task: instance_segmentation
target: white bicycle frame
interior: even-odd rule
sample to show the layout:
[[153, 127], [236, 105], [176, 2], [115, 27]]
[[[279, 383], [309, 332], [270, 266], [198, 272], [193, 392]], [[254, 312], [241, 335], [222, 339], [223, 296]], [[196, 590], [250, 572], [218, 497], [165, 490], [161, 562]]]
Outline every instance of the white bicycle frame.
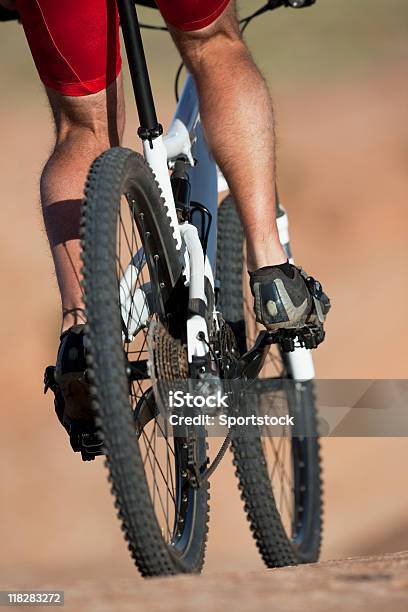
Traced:
[[[144, 140], [144, 156], [154, 173], [161, 189], [177, 248], [184, 254], [184, 271], [185, 283], [188, 287], [190, 300], [197, 299], [207, 303], [204, 287], [206, 277], [214, 288], [216, 249], [216, 224], [218, 192], [228, 187], [224, 178], [217, 169], [215, 162], [208, 151], [202, 131], [199, 114], [197, 93], [192, 77], [188, 76], [168, 133], [151, 141]], [[179, 155], [186, 155], [192, 166], [190, 177], [192, 188], [192, 200], [204, 203], [213, 217], [205, 258], [196, 225], [188, 222], [178, 222], [169, 173], [169, 168]], [[136, 254], [129, 265], [120, 284], [121, 307], [123, 314], [127, 313], [127, 320], [131, 321], [130, 335], [134, 336], [147, 321], [148, 317], [149, 287], [139, 288], [131, 301], [129, 291], [133, 290], [139, 268], [143, 264], [141, 254]], [[200, 334], [208, 341], [207, 325], [204, 317], [194, 313], [187, 321], [187, 342], [189, 363], [196, 356], [205, 356], [208, 351], [208, 346]], [[313, 360], [309, 350], [297, 347], [294, 352], [288, 353], [288, 359], [293, 379], [300, 381], [311, 380], [314, 376]], [[289, 243], [288, 222], [286, 214], [277, 219], [281, 243], [289, 254]], [[129, 314], [129, 304], [133, 305]]]

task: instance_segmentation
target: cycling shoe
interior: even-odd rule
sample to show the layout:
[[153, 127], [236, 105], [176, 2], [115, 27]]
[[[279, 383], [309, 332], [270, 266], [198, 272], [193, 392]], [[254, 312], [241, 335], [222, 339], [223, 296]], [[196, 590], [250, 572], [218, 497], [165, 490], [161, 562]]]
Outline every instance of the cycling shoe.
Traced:
[[84, 341], [84, 325], [75, 325], [61, 335], [57, 357], [56, 366], [48, 366], [45, 371], [44, 378], [44, 394], [50, 388], [55, 395], [54, 404], [57, 417], [68, 433], [73, 450], [81, 453], [83, 460], [92, 460], [98, 455], [103, 454], [103, 445], [98, 433], [92, 408], [88, 382], [86, 378], [86, 367]]
[[250, 283], [251, 291], [254, 297], [254, 308], [257, 321], [265, 326], [268, 331], [275, 336], [275, 340], [281, 344], [283, 349], [289, 351], [294, 350], [296, 338], [299, 345], [308, 348], [316, 348], [324, 339], [323, 323], [330, 308], [330, 300], [324, 292], [319, 282], [305, 273], [302, 269], [287, 263], [284, 270], [279, 266], [267, 266], [250, 273]]

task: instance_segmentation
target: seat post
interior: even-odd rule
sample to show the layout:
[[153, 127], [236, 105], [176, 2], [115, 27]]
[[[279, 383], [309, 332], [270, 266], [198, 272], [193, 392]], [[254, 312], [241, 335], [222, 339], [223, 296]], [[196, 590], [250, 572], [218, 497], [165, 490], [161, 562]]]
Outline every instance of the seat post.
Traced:
[[122, 28], [126, 51], [140, 123], [140, 127], [138, 133], [142, 139], [151, 141], [161, 135], [163, 131], [162, 126], [158, 123], [145, 56], [136, 8], [134, 0], [117, 0], [117, 4], [120, 18], [120, 23]]

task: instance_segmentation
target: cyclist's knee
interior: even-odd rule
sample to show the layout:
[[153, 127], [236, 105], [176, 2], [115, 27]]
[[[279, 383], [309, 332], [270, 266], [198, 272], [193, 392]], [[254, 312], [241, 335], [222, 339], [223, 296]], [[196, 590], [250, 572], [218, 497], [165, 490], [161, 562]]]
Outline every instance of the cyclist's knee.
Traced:
[[237, 53], [247, 52], [246, 46], [242, 39], [239, 26], [236, 10], [236, 4], [233, 0], [221, 15], [210, 25], [200, 30], [188, 31], [182, 31], [170, 26], [170, 31], [186, 65], [193, 74], [198, 74], [205, 63], [211, 63], [221, 57], [227, 61], [230, 53], [234, 55]]
[[124, 101], [121, 77], [119, 76], [116, 82], [112, 83], [108, 88], [97, 93], [84, 96], [65, 96], [51, 89], [47, 89], [47, 93], [54, 118], [56, 130], [56, 145], [62, 145], [68, 138], [75, 137], [87, 142], [87, 145], [103, 150], [121, 144], [124, 129], [125, 117]]

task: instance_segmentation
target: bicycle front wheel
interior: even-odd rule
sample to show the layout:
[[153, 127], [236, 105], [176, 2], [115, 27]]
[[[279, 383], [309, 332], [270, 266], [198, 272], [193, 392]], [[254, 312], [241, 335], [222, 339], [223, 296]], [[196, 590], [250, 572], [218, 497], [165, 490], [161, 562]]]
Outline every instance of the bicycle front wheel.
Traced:
[[104, 445], [109, 476], [119, 518], [132, 556], [142, 575], [151, 576], [200, 571], [203, 563], [208, 519], [208, 486], [192, 487], [187, 474], [192, 455], [201, 465], [206, 466], [206, 444], [203, 436], [192, 436], [187, 429], [179, 428], [176, 436], [161, 418], [154, 399], [148, 364], [147, 333], [153, 324], [174, 334], [179, 333], [178, 350], [183, 357], [182, 331], [185, 318], [180, 260], [166, 208], [152, 171], [141, 156], [125, 148], [114, 148], [101, 155], [91, 167], [87, 182], [82, 221], [83, 283], [87, 322], [86, 331], [88, 375], [90, 381], [93, 404]]

